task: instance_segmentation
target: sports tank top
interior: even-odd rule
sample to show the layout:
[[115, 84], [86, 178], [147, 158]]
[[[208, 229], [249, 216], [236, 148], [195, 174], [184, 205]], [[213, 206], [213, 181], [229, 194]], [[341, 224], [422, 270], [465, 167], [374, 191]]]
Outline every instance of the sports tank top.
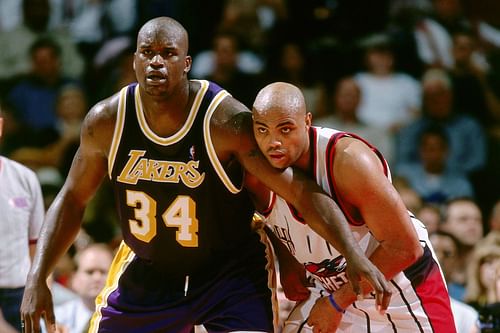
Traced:
[[[332, 246], [308, 226], [294, 207], [289, 204], [282, 198], [273, 193], [269, 207], [262, 214], [274, 233], [296, 258], [300, 262], [304, 264], [307, 271], [316, 279], [321, 282], [326, 290], [333, 292], [348, 282], [345, 270], [346, 266], [345, 258]], [[355, 238], [367, 255], [371, 254], [378, 245], [377, 241], [370, 233], [363, 221], [349, 215], [336, 193], [335, 180], [332, 170], [336, 144], [341, 137], [352, 137], [362, 141], [366, 144], [376, 153], [384, 167], [384, 172], [390, 180], [390, 171], [384, 158], [378, 150], [369, 143], [354, 134], [327, 128], [311, 127], [310, 132], [312, 172], [312, 176], [325, 192], [333, 198], [342, 210], [348, 221]]]
[[258, 237], [251, 229], [251, 221], [254, 209], [247, 192], [241, 188], [243, 172], [239, 166], [235, 173], [239, 180], [234, 183], [219, 161], [215, 152], [210, 135], [210, 122], [213, 112], [228, 93], [212, 82], [201, 80], [185, 125], [170, 137], [159, 137], [149, 127], [146, 121], [139, 90], [135, 83], [121, 89], [118, 115], [109, 160], [109, 169], [124, 240], [139, 258], [156, 266], [175, 271], [179, 276], [199, 272], [204, 267], [219, 266], [232, 257], [237, 257], [246, 248], [256, 247], [260, 242]]

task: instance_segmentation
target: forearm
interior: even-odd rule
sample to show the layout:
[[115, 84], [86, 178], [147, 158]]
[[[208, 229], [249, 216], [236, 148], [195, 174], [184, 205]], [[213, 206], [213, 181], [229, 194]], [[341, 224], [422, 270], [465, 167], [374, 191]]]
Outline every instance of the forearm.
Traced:
[[31, 267], [30, 276], [33, 279], [45, 281], [55, 266], [58, 261], [71, 245], [79, 232], [84, 208], [80, 208], [71, 198], [68, 194], [64, 195], [60, 194], [54, 201], [47, 213], [38, 241], [33, 263]]
[[[369, 259], [382, 273], [389, 280], [399, 273], [415, 263], [423, 254], [423, 250], [419, 244], [415, 243], [416, 244], [407, 244], [406, 248], [403, 244], [394, 247], [388, 246], [378, 246]], [[354, 293], [350, 284], [346, 284], [334, 292], [335, 299], [339, 305], [343, 307], [344, 309], [356, 301], [356, 294]], [[363, 279], [360, 283], [361, 290], [363, 295], [366, 295], [373, 291], [373, 288], [367, 280]], [[391, 258], [391, 260], [387, 260], [387, 258]]]
[[340, 252], [349, 262], [349, 258], [356, 255], [360, 256], [364, 255], [358, 243], [354, 237], [347, 221], [343, 213], [334, 201], [327, 195], [323, 193], [316, 192], [306, 198], [303, 199], [302, 202], [311, 206], [311, 209], [304, 208], [302, 213], [305, 221], [312, 229]]

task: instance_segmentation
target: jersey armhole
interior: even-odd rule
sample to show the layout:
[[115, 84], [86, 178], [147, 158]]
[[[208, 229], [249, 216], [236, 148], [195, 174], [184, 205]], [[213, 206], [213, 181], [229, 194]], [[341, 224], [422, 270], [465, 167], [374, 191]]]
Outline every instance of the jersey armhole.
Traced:
[[116, 156], [118, 149], [119, 144], [121, 140], [125, 118], [126, 102], [126, 97], [129, 86], [127, 86], [121, 89], [119, 98], [118, 107], [115, 125], [112, 141], [108, 158], [108, 175], [111, 180], [112, 178], [112, 173]]

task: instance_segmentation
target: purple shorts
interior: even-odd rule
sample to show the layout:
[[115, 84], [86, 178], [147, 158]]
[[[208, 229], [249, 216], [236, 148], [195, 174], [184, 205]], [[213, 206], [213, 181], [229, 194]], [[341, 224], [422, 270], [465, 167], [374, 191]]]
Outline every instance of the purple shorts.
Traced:
[[[154, 277], [154, 283], [149, 281], [150, 269], [140, 268], [141, 264], [130, 249], [121, 247], [111, 268], [106, 286], [97, 299], [96, 312], [92, 319], [89, 332], [118, 332], [122, 333], [133, 332], [149, 333], [156, 332], [189, 333], [194, 331], [194, 326], [203, 324], [208, 332], [255, 331], [262, 332], [273, 332], [272, 292], [269, 287], [268, 272], [265, 268], [265, 259], [251, 257], [235, 266], [229, 266], [227, 270], [219, 271], [210, 278], [190, 276], [188, 290], [185, 297], [185, 277], [176, 281], [169, 278], [168, 287], [157, 282], [166, 280]], [[139, 285], [137, 277], [144, 277]]]

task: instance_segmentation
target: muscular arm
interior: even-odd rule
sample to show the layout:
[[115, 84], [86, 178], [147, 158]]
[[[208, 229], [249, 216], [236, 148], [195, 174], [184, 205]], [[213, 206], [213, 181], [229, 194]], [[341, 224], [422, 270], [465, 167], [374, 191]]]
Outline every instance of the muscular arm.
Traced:
[[82, 216], [86, 205], [99, 186], [107, 170], [106, 148], [110, 142], [110, 136], [113, 132], [111, 125], [112, 121], [106, 116], [108, 104], [99, 104], [90, 111], [83, 124], [81, 138], [81, 144], [75, 156], [67, 178], [61, 190], [48, 210], [39, 238], [33, 263], [27, 280], [26, 289], [21, 310], [21, 314], [26, 323], [26, 332], [39, 332], [39, 319], [40, 315], [46, 316], [48, 327], [54, 323], [51, 297], [46, 292], [46, 280], [59, 259], [68, 249], [73, 242], [80, 229]]
[[[333, 167], [340, 199], [360, 214], [370, 231], [380, 244], [369, 258], [389, 280], [420, 258], [423, 253], [419, 240], [406, 208], [399, 195], [387, 178], [383, 173], [383, 168], [381, 162], [371, 150], [363, 143], [358, 140], [344, 137], [338, 144]], [[352, 303], [356, 297], [349, 287], [346, 285], [335, 292], [335, 298], [344, 308]], [[362, 282], [363, 293], [367, 293], [372, 290], [368, 283]]]
[[[364, 276], [376, 276], [373, 265], [369, 267], [361, 263], [365, 255], [355, 240], [342, 212], [332, 199], [312, 180], [298, 170], [291, 168], [280, 170], [273, 168], [267, 161], [258, 148], [253, 135], [251, 113], [242, 105], [231, 98], [226, 98], [217, 111], [219, 114], [212, 121], [212, 137], [219, 157], [223, 162], [235, 158], [242, 164], [245, 169], [256, 177], [266, 186], [281, 196], [298, 210], [313, 230], [319, 234], [345, 256], [347, 261], [356, 267], [366, 269], [362, 272]], [[374, 284], [378, 291], [383, 292], [386, 282], [375, 279]]]

